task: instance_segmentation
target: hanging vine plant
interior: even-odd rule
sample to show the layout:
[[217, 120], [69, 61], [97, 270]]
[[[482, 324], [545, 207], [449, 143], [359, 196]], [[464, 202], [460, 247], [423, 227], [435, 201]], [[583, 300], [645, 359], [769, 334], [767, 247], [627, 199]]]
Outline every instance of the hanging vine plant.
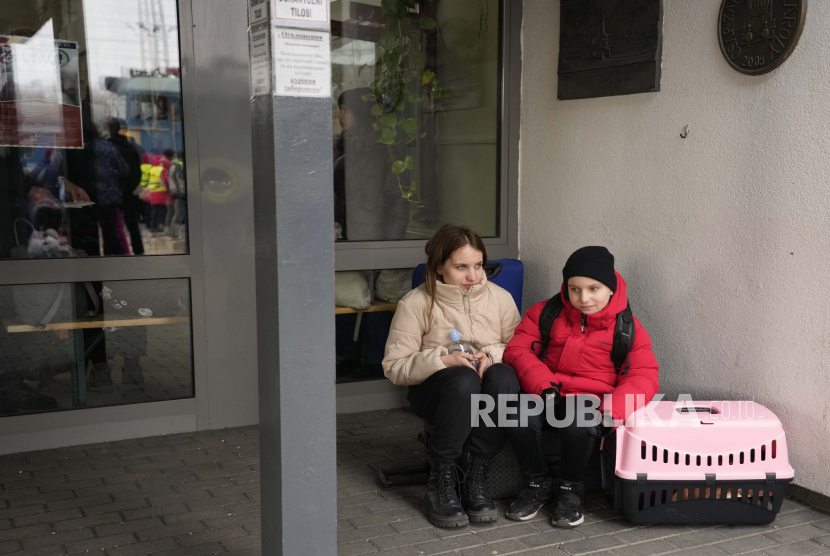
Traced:
[[[371, 114], [376, 118], [371, 127], [379, 134], [377, 141], [391, 149], [397, 145], [414, 143], [418, 137], [423, 138], [427, 135], [421, 128], [442, 108], [436, 108], [438, 101], [457, 98], [452, 90], [443, 88], [435, 72], [426, 68], [427, 56], [425, 49], [427, 33], [437, 28], [437, 21], [424, 15], [424, 7], [439, 0], [382, 0], [380, 13], [383, 20], [383, 30], [380, 36], [381, 56], [375, 70], [375, 78], [369, 85], [372, 93], [364, 96], [362, 100], [373, 103]], [[396, 176], [401, 195], [415, 205], [423, 206], [413, 199], [417, 188], [415, 177], [415, 157], [408, 155], [402, 160], [394, 160], [390, 171]], [[413, 118], [404, 117], [407, 106], [420, 108], [426, 104], [427, 108], [420, 124]], [[419, 92], [413, 92], [412, 84], [417, 84]]]

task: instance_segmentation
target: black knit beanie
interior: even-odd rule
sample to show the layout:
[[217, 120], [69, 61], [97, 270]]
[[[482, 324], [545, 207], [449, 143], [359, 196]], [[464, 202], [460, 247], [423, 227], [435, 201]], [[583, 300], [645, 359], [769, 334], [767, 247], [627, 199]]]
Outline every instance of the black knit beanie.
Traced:
[[603, 246], [588, 246], [576, 250], [568, 259], [563, 269], [563, 282], [567, 285], [569, 278], [577, 276], [582, 276], [594, 279], [609, 287], [612, 291], [616, 291], [617, 281], [614, 266], [614, 256]]

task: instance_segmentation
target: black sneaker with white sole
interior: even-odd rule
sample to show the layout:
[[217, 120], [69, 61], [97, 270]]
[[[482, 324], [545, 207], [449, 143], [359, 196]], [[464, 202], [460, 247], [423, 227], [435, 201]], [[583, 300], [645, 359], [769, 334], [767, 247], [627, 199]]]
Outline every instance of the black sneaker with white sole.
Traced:
[[527, 481], [518, 494], [516, 498], [510, 505], [506, 514], [507, 518], [518, 521], [526, 521], [534, 518], [542, 507], [551, 501], [554, 490], [554, 481], [550, 478], [544, 478]]
[[556, 499], [557, 501], [552, 520], [553, 525], [559, 527], [575, 527], [584, 523], [584, 517], [583, 513], [585, 498], [585, 487], [584, 482], [567, 481], [563, 479], [558, 479], [556, 487]]

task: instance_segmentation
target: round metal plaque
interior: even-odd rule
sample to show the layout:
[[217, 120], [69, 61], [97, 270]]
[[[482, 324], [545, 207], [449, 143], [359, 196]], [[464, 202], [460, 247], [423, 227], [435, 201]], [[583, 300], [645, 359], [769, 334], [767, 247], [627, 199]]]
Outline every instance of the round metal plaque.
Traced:
[[795, 48], [801, 35], [805, 23], [807, 7], [807, 0], [723, 0], [719, 14], [718, 31], [721, 50], [728, 63], [737, 71], [750, 75], [760, 75], [776, 69], [788, 58]]

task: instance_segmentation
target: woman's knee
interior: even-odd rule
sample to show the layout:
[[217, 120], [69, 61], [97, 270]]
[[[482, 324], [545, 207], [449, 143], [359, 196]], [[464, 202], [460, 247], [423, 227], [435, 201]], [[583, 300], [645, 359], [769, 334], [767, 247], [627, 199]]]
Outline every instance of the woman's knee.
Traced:
[[512, 367], [503, 363], [499, 363], [490, 366], [483, 374], [482, 392], [493, 395], [501, 393], [516, 394], [520, 393], [520, 386], [517, 374]]
[[449, 368], [442, 371], [446, 373], [445, 384], [445, 388], [452, 394], [456, 396], [466, 396], [481, 393], [481, 380], [477, 371], [468, 367], [459, 366]]

